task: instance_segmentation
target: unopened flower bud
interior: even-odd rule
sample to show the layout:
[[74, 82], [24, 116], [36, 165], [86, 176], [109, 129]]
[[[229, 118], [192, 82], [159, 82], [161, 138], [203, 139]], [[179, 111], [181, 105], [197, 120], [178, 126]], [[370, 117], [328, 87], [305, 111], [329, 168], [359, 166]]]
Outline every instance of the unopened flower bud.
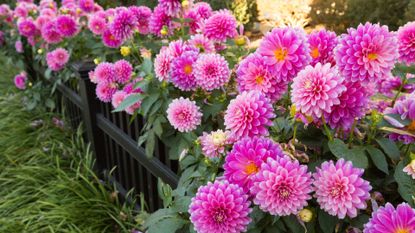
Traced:
[[309, 209], [305, 208], [300, 211], [298, 215], [300, 219], [304, 222], [310, 222], [313, 218], [313, 212]]

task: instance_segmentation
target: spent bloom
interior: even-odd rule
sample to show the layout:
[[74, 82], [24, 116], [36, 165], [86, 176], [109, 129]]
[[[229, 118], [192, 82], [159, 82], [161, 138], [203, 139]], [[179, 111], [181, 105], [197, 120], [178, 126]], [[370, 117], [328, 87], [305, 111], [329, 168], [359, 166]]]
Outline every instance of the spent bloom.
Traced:
[[225, 147], [231, 143], [232, 142], [232, 138], [230, 137], [230, 133], [229, 131], [217, 130], [218, 131], [213, 131], [209, 133], [203, 132], [203, 135], [199, 137], [201, 145], [201, 148], [204, 155], [210, 158], [219, 157], [219, 155], [224, 153], [225, 151]]
[[240, 187], [234, 184], [230, 184], [226, 181], [216, 181], [213, 183], [208, 183], [207, 185], [199, 187], [195, 197], [192, 199], [189, 207], [190, 219], [194, 226], [195, 230], [199, 233], [210, 233], [214, 232], [221, 233], [238, 233], [246, 231], [248, 225], [251, 221], [249, 214], [252, 210], [249, 208], [250, 204], [248, 197]]
[[226, 41], [227, 38], [232, 38], [237, 35], [236, 26], [237, 28], [237, 22], [235, 18], [229, 10], [220, 10], [216, 12], [205, 21], [202, 30], [204, 35], [208, 38], [215, 41], [222, 42]]
[[354, 82], [358, 81], [369, 82], [378, 80], [390, 73], [398, 57], [398, 42], [395, 35], [389, 31], [387, 26], [381, 26], [378, 24], [365, 23], [367, 24], [360, 24], [356, 29], [352, 28], [348, 29], [347, 34], [343, 34], [340, 39], [339, 44], [336, 48], [335, 55], [336, 63], [342, 75], [347, 79]]
[[322, 29], [324, 30], [314, 31], [307, 36], [309, 45], [311, 50], [310, 54], [312, 58], [311, 65], [314, 65], [318, 63], [331, 63], [333, 66], [335, 62], [334, 57], [334, 49], [337, 44], [337, 35], [333, 32], [329, 31]]
[[393, 205], [388, 203], [383, 207], [381, 207], [373, 213], [368, 223], [364, 225], [363, 233], [378, 233], [382, 232], [387, 233], [411, 233], [415, 232], [415, 211], [409, 204], [405, 203], [399, 204], [395, 209]]
[[238, 185], [243, 188], [246, 193], [252, 186], [253, 179], [260, 170], [262, 163], [266, 162], [268, 158], [278, 159], [276, 157], [283, 157], [284, 154], [279, 144], [276, 143], [270, 139], [259, 137], [246, 137], [235, 143], [231, 151], [227, 154], [224, 166], [224, 177], [230, 182]]
[[300, 165], [298, 161], [291, 161], [288, 156], [282, 156], [275, 159], [269, 157], [266, 162], [262, 163], [260, 170], [254, 178], [250, 192], [254, 197], [253, 202], [260, 207], [261, 210], [268, 212], [273, 215], [283, 216], [287, 216], [291, 214], [296, 214], [306, 206], [309, 204], [306, 202], [312, 198], [310, 194], [313, 191], [311, 173], [307, 171], [307, 165]]
[[178, 88], [183, 91], [188, 91], [196, 89], [197, 85], [193, 69], [194, 64], [198, 58], [198, 52], [189, 51], [183, 53], [180, 57], [175, 58], [171, 64], [171, 83]]
[[399, 29], [397, 33], [399, 49], [399, 61], [406, 63], [408, 65], [415, 63], [415, 22], [408, 22], [408, 23], [401, 27]]
[[285, 81], [291, 81], [297, 74], [301, 70], [311, 61], [310, 51], [305, 34], [302, 30], [287, 27], [285, 28], [276, 28], [265, 35], [257, 51], [260, 54], [266, 59], [266, 63], [271, 66], [279, 79]]
[[360, 177], [364, 174], [364, 169], [355, 168], [351, 162], [340, 159], [335, 163], [332, 161], [327, 161], [317, 168], [314, 177], [315, 196], [321, 208], [331, 215], [336, 216], [341, 219], [345, 219], [346, 215], [352, 218], [356, 217], [359, 209], [366, 209], [367, 206], [366, 201], [370, 199], [370, 195], [369, 192], [372, 188], [368, 182]]
[[181, 132], [189, 132], [195, 129], [201, 123], [202, 113], [200, 112], [200, 108], [196, 105], [195, 101], [192, 101], [186, 98], [181, 97], [178, 99], [174, 99], [169, 105], [167, 111], [167, 117], [171, 125], [176, 129]]
[[230, 78], [230, 69], [229, 71], [228, 63], [224, 57], [218, 54], [201, 54], [194, 65], [194, 74], [198, 85], [205, 90], [209, 91], [220, 88], [228, 82]]
[[22, 72], [21, 73], [15, 76], [14, 79], [14, 83], [16, 87], [17, 88], [21, 90], [22, 90], [26, 89], [26, 85], [27, 79], [26, 73]]
[[257, 135], [260, 136], [265, 136], [269, 134], [267, 127], [272, 125], [272, 120], [275, 116], [272, 105], [269, 99], [264, 96], [261, 92], [255, 91], [248, 92], [244, 92], [238, 95], [235, 99], [231, 100], [226, 111], [224, 119], [226, 129], [230, 130], [235, 139], [240, 139], [246, 136], [252, 137]]

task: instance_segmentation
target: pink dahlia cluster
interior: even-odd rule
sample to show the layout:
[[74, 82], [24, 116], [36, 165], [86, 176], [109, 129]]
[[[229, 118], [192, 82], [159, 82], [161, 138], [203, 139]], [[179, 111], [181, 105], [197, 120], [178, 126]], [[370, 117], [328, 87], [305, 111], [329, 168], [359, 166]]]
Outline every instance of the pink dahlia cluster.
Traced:
[[46, 58], [47, 64], [49, 68], [50, 69], [54, 71], [58, 71], [64, 68], [68, 61], [69, 61], [70, 55], [66, 49], [60, 48], [58, 48], [54, 50], [48, 53], [47, 52]]
[[310, 48], [310, 54], [312, 59], [311, 61], [311, 65], [316, 65], [318, 62], [323, 64], [328, 63], [335, 64], [334, 55], [334, 50], [338, 42], [336, 34], [333, 32], [329, 31], [322, 29], [324, 30], [315, 31], [311, 32], [307, 37]]
[[217, 130], [218, 131], [213, 131], [209, 133], [203, 131], [203, 135], [199, 137], [200, 142], [202, 151], [204, 155], [210, 158], [213, 158], [218, 157], [222, 154], [225, 153], [226, 146], [232, 144], [233, 140], [231, 136], [229, 131]]
[[409, 204], [405, 203], [399, 204], [395, 209], [393, 205], [388, 203], [383, 207], [381, 207], [373, 213], [368, 223], [364, 225], [363, 233], [378, 233], [382, 232], [389, 233], [410, 233], [415, 232], [415, 211]]
[[210, 233], [214, 232], [221, 233], [227, 233], [231, 232], [236, 233], [241, 232], [245, 232], [249, 223], [252, 221], [249, 215], [252, 210], [250, 207], [250, 202], [248, 199], [248, 195], [237, 185], [228, 183], [227, 181], [218, 181], [199, 187], [199, 188], [189, 207], [190, 219], [194, 226], [194, 229], [199, 233]]
[[364, 25], [360, 24], [356, 29], [352, 28], [348, 29], [347, 34], [343, 34], [335, 51], [335, 55], [336, 63], [342, 75], [348, 80], [354, 82], [359, 81], [367, 83], [373, 81], [377, 81], [390, 73], [398, 57], [398, 41], [394, 33], [390, 32], [387, 26], [381, 26], [378, 24], [365, 23]]
[[372, 188], [368, 182], [360, 177], [364, 174], [364, 169], [355, 168], [351, 162], [340, 159], [335, 163], [332, 161], [326, 161], [321, 166], [316, 169], [316, 173], [313, 175], [315, 191], [315, 196], [321, 208], [331, 215], [336, 216], [341, 219], [343, 219], [347, 216], [353, 218], [357, 216], [359, 209], [366, 209], [367, 206], [366, 201], [370, 199], [370, 195], [369, 192]]
[[109, 29], [114, 37], [119, 40], [123, 41], [130, 38], [132, 36], [138, 25], [137, 19], [131, 10], [127, 8], [118, 8], [110, 24], [109, 25]]
[[268, 158], [276, 159], [285, 155], [279, 145], [270, 139], [259, 137], [247, 137], [235, 143], [230, 153], [227, 154], [224, 166], [224, 176], [230, 183], [234, 183], [243, 188], [245, 192], [248, 192], [252, 186], [254, 177], [260, 170], [262, 164], [267, 161]]
[[203, 22], [211, 16], [213, 11], [212, 10], [211, 6], [207, 3], [203, 2], [200, 2], [196, 3], [185, 13], [184, 18], [190, 20], [189, 25], [188, 25], [190, 29], [190, 33], [194, 34], [199, 32], [200, 30], [201, 32], [201, 26], [203, 26]]
[[167, 117], [171, 125], [176, 129], [181, 132], [189, 132], [194, 130], [201, 124], [202, 114], [199, 107], [196, 104], [196, 102], [186, 98], [181, 97], [178, 99], [174, 99], [169, 105], [167, 111]]
[[390, 139], [395, 141], [397, 140], [401, 141], [405, 144], [410, 144], [415, 142], [415, 137], [409, 135], [412, 134], [415, 134], [415, 92], [411, 93], [403, 98], [398, 100], [392, 108], [387, 108], [384, 113], [387, 114], [398, 114], [402, 120], [410, 122], [406, 125], [399, 124], [394, 126], [401, 129], [410, 133], [410, 134], [404, 134], [392, 133], [389, 136]]
[[14, 79], [14, 83], [16, 87], [17, 88], [21, 90], [22, 90], [26, 89], [27, 77], [27, 76], [25, 72], [21, 72], [21, 73], [15, 76]]
[[273, 109], [271, 102], [265, 95], [258, 91], [251, 91], [247, 92], [243, 92], [230, 102], [227, 109], [224, 117], [226, 129], [230, 130], [235, 139], [240, 139], [246, 136], [252, 137], [255, 136], [265, 136], [269, 135], [267, 127], [272, 125], [272, 119], [276, 116]]
[[399, 49], [399, 61], [407, 64], [408, 65], [415, 63], [415, 22], [408, 22], [408, 23], [401, 27], [399, 29], [397, 33]]

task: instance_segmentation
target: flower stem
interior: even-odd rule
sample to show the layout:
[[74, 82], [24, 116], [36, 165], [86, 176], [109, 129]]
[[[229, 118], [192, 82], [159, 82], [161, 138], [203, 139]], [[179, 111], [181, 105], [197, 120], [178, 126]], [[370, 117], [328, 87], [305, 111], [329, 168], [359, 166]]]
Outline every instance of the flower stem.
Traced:
[[407, 80], [405, 75], [401, 85], [400, 86], [398, 90], [398, 91], [394, 97], [393, 102], [392, 100], [392, 105], [393, 107], [395, 103], [401, 93], [404, 86], [405, 84], [406, 86], [406, 82]]
[[326, 121], [324, 117], [324, 115], [322, 115], [322, 120], [324, 128], [325, 131], [329, 140], [329, 141], [333, 141], [333, 137], [326, 123]]
[[354, 137], [354, 131], [357, 123], [356, 119], [355, 119], [352, 125], [351, 130], [349, 137], [348, 143], [349, 145], [350, 148]]

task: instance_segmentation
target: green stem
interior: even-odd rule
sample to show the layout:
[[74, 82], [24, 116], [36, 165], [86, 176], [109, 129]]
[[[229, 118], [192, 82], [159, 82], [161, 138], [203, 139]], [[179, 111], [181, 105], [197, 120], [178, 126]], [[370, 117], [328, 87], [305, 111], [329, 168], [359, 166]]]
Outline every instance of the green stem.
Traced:
[[293, 135], [293, 143], [295, 143], [296, 139], [298, 125], [295, 120], [294, 123], [294, 127], [293, 132], [294, 130]]
[[392, 105], [393, 107], [400, 94], [401, 93], [404, 86], [405, 84], [406, 86], [406, 82], [407, 80], [405, 75], [401, 85], [398, 90], [398, 91], [394, 97], [393, 102], [392, 100]]
[[354, 137], [354, 132], [357, 122], [358, 121], [354, 120], [351, 130], [349, 137], [348, 143], [349, 145], [350, 148]]
[[333, 137], [326, 123], [326, 121], [324, 117], [324, 115], [322, 115], [322, 120], [324, 128], [325, 131], [329, 140], [329, 141], [333, 141]]

